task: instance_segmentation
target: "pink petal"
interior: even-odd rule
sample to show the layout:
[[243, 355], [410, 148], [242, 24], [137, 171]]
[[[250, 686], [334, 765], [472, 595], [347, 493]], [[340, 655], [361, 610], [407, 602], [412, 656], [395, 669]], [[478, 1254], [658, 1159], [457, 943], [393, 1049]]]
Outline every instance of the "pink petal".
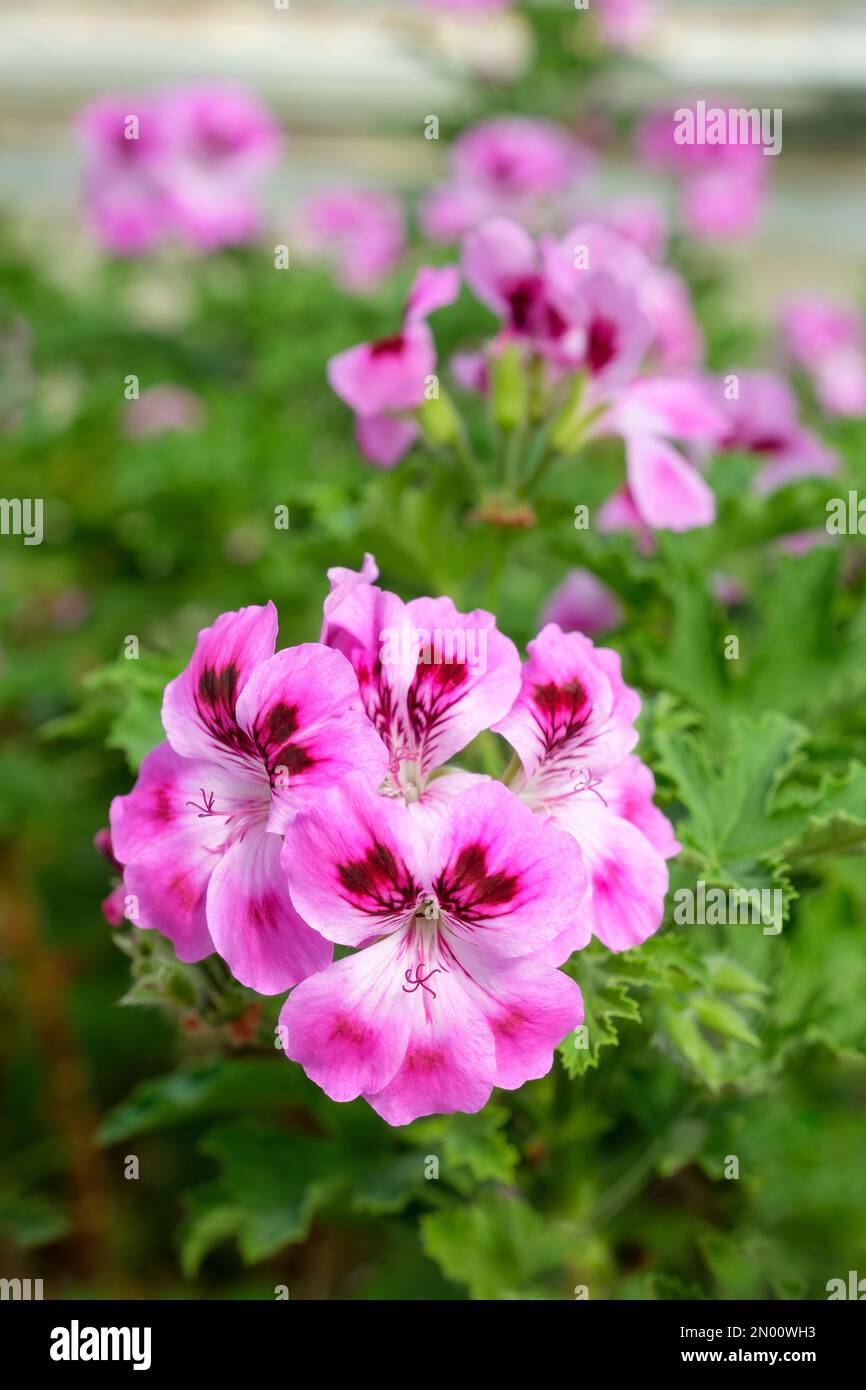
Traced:
[[408, 996], [402, 991], [404, 938], [398, 933], [305, 979], [290, 995], [280, 1015], [287, 1057], [301, 1064], [309, 1077], [334, 1101], [350, 1101], [366, 1090], [379, 1090], [391, 1080], [403, 1060], [410, 1031]]
[[412, 758], [418, 761], [424, 774], [444, 764], [477, 736], [504, 716], [513, 704], [520, 686], [520, 659], [514, 644], [497, 630], [495, 616], [480, 609], [467, 614], [460, 613], [449, 597], [415, 599], [406, 606], [406, 614], [420, 657], [406, 698]]
[[124, 869], [124, 882], [127, 895], [131, 895], [137, 905], [129, 915], [136, 926], [156, 929], [172, 941], [178, 958], [185, 962], [195, 962], [212, 953], [215, 948], [207, 924], [205, 907], [208, 885], [218, 855], [202, 841], [201, 834], [190, 828], [157, 842]]
[[332, 786], [353, 770], [367, 778], [374, 790], [380, 785], [388, 770], [388, 752], [363, 710], [357, 680], [348, 659], [335, 650], [316, 642], [282, 650], [255, 668], [237, 703], [236, 720], [263, 763], [263, 777], [271, 795], [269, 830], [279, 832], [321, 789]]
[[293, 902], [303, 919], [330, 941], [357, 946], [384, 932], [390, 932], [413, 915], [428, 877], [424, 837], [402, 802], [373, 793], [363, 777], [352, 774], [338, 788], [323, 792], [287, 829], [281, 864], [289, 880]]
[[574, 981], [542, 960], [532, 959], [493, 961], [467, 943], [461, 943], [455, 952], [466, 973], [464, 988], [486, 1020], [495, 1041], [495, 1065], [494, 1086], [515, 1090], [527, 1081], [546, 1075], [552, 1068], [554, 1048], [583, 1021], [583, 1007], [580, 989]]
[[168, 740], [176, 752], [184, 756], [240, 760], [251, 754], [248, 738], [238, 727], [235, 717], [236, 702], [254, 668], [273, 654], [277, 628], [277, 612], [272, 602], [263, 607], [253, 606], [222, 614], [212, 626], [200, 632], [192, 658], [185, 671], [167, 686], [163, 700], [162, 717]]
[[398, 418], [385, 415], [365, 417], [360, 415], [355, 419], [355, 437], [362, 455], [369, 461], [385, 469], [393, 468], [404, 456], [420, 436], [420, 428], [414, 420]]
[[433, 1002], [421, 987], [406, 999], [403, 1008], [409, 1023], [409, 1034], [404, 1058], [394, 1076], [385, 1087], [376, 1091], [369, 1087], [365, 1091], [365, 1098], [376, 1112], [391, 1125], [404, 1125], [423, 1115], [457, 1112], [475, 1113], [486, 1104], [492, 1090], [495, 1064], [495, 1054], [492, 1034], [484, 1018], [457, 976], [436, 976], [436, 998]]
[[257, 824], [227, 849], [214, 868], [207, 894], [207, 918], [215, 947], [239, 982], [264, 995], [281, 992], [316, 972], [324, 969], [332, 960], [332, 946], [304, 922], [293, 907], [284, 872], [280, 865], [281, 839]]
[[633, 691], [631, 710], [625, 703], [615, 715], [615, 694], [612, 677], [622, 685], [617, 664], [607, 668], [598, 648], [579, 632], [565, 633], [551, 623], [528, 645], [529, 661], [524, 665], [521, 692], [508, 716], [494, 727], [518, 752], [526, 779], [539, 783], [537, 795], [542, 802], [547, 794], [572, 789], [582, 767], [597, 777], [621, 760], [637, 742], [637, 735], [633, 727]]
[[431, 313], [454, 302], [458, 296], [460, 288], [460, 275], [456, 266], [435, 267], [424, 266], [418, 272], [410, 289], [406, 304], [405, 317], [407, 323], [422, 321]]
[[605, 775], [600, 790], [612, 814], [630, 822], [640, 830], [659, 854], [666, 858], [672, 858], [680, 852], [681, 846], [675, 837], [673, 828], [669, 820], [654, 804], [655, 782], [651, 769], [636, 756], [630, 754], [624, 761]]
[[586, 880], [580, 855], [569, 851], [568, 841], [500, 783], [492, 782], [474, 786], [451, 803], [439, 822], [429, 852], [435, 894], [450, 929], [459, 939], [474, 942], [478, 950], [501, 959], [531, 954], [553, 939], [579, 918]]
[[390, 412], [414, 409], [423, 402], [426, 378], [435, 372], [436, 358], [432, 335], [426, 322], [410, 322], [398, 334], [375, 343], [364, 343], [348, 349], [331, 358], [327, 365], [328, 381], [335, 393], [359, 415], [367, 417], [378, 417]]
[[715, 439], [725, 430], [725, 416], [714, 398], [714, 391], [708, 383], [700, 379], [656, 377], [636, 380], [621, 393], [612, 412], [617, 428], [624, 436], [639, 435], [668, 436], [681, 439]]
[[629, 487], [637, 509], [644, 521], [654, 529], [668, 529], [679, 532], [712, 524], [715, 518], [715, 495], [703, 478], [672, 446], [651, 436], [630, 436], [626, 443], [626, 458]]
[[534, 271], [536, 266], [536, 253], [532, 238], [520, 224], [505, 218], [490, 218], [468, 234], [464, 240], [461, 264], [464, 278], [477, 298], [496, 313], [505, 314], [507, 307], [506, 290], [508, 282]]
[[[580, 847], [590, 875], [590, 894], [587, 906], [592, 932], [609, 950], [620, 951], [638, 945], [656, 931], [662, 922], [669, 877], [665, 861], [640, 831], [628, 821], [618, 818], [591, 796], [579, 796], [564, 804], [555, 813], [556, 822], [573, 836]], [[573, 951], [584, 943], [575, 935], [568, 944]]]

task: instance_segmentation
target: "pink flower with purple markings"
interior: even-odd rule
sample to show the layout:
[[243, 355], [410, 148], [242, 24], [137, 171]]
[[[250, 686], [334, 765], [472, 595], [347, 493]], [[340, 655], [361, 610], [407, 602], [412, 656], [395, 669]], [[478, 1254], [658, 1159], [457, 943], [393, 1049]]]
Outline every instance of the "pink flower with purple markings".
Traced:
[[676, 138], [678, 110], [693, 109], [685, 106], [652, 112], [642, 123], [637, 134], [637, 152], [646, 164], [668, 170], [680, 178], [680, 214], [683, 226], [691, 235], [703, 240], [728, 240], [748, 235], [756, 228], [766, 204], [768, 188], [768, 162], [759, 143], [682, 143]]
[[586, 925], [610, 950], [625, 950], [638, 944], [654, 933], [661, 923], [668, 880], [665, 860], [680, 850], [668, 821], [653, 804], [654, 783], [651, 771], [632, 753], [638, 737], [634, 724], [640, 708], [639, 696], [623, 682], [618, 653], [596, 646], [580, 632], [566, 633], [551, 623], [529, 645], [529, 659], [523, 669], [521, 691], [510, 713], [494, 728], [513, 745], [522, 766], [509, 785], [533, 810], [570, 834], [580, 847], [589, 875], [588, 916], [576, 919], [545, 951], [556, 964], [585, 943]]
[[148, 99], [101, 99], [87, 107], [80, 117], [80, 133], [85, 155], [85, 194], [92, 225], [101, 243], [115, 254], [134, 255], [149, 252], [174, 235], [205, 251], [249, 240], [259, 228], [258, 194], [261, 180], [276, 158], [281, 140], [276, 126], [254, 97], [231, 86], [198, 86], [171, 90]]
[[299, 217], [300, 236], [310, 252], [324, 253], [336, 264], [338, 283], [352, 292], [360, 293], [372, 290], [399, 263], [405, 248], [405, 221], [402, 206], [396, 198], [377, 190], [346, 187], [330, 189], [308, 196], [302, 204]]
[[715, 495], [693, 462], [670, 443], [672, 437], [698, 447], [714, 442], [725, 425], [723, 415], [706, 383], [695, 379], [658, 377], [635, 380], [620, 393], [610, 411], [598, 421], [595, 430], [599, 435], [617, 434], [625, 443], [628, 501], [638, 520], [651, 529], [668, 529], [679, 532], [711, 524], [715, 517]]
[[768, 371], [737, 371], [723, 379], [737, 381], [737, 395], [732, 398], [719, 381], [715, 391], [724, 411], [724, 420], [715, 442], [722, 451], [750, 453], [764, 461], [755, 478], [755, 488], [765, 495], [803, 476], [821, 476], [833, 473], [837, 466], [837, 457], [815, 434], [800, 423], [798, 402], [792, 387], [781, 375]]
[[807, 295], [789, 301], [782, 311], [783, 343], [792, 359], [810, 374], [819, 401], [830, 414], [855, 417], [866, 415], [866, 323], [862, 314], [852, 306], [839, 304], [819, 296]]
[[552, 200], [561, 199], [575, 183], [584, 179], [594, 163], [589, 149], [560, 127], [546, 121], [520, 116], [501, 116], [479, 123], [461, 134], [454, 143], [452, 157], [453, 177], [427, 194], [420, 211], [421, 226], [426, 236], [441, 242], [454, 242], [488, 217], [507, 216], [532, 223]]
[[280, 1018], [285, 1050], [332, 1099], [345, 1102], [361, 1096], [389, 1123], [398, 1126], [432, 1113], [481, 1110], [495, 1085], [511, 1090], [550, 1071], [555, 1046], [583, 1020], [579, 986], [544, 960], [544, 950], [558, 937], [577, 934], [587, 879], [578, 853], [563, 853], [565, 836], [536, 817], [507, 788], [491, 782], [475, 784], [450, 804], [427, 834], [401, 802], [380, 798], [355, 776], [296, 819], [286, 833], [284, 856], [298, 910], [329, 941], [361, 949], [298, 985], [287, 999]]
[[520, 686], [520, 659], [514, 644], [497, 629], [494, 616], [483, 610], [460, 614], [450, 598], [419, 598], [407, 603], [375, 585], [378, 572], [371, 556], [366, 556], [361, 574], [340, 569], [329, 571], [332, 589], [325, 606], [321, 641], [345, 655], [355, 672], [364, 708], [387, 748], [390, 757], [385, 793], [403, 799], [420, 819], [434, 818], [440, 806], [463, 790], [473, 775], [456, 770], [432, 777], [478, 735], [508, 713]]
[[327, 374], [330, 387], [355, 411], [357, 443], [366, 458], [386, 468], [393, 467], [414, 443], [420, 431], [413, 414], [425, 400], [425, 389], [436, 368], [436, 348], [426, 319], [431, 312], [454, 301], [459, 291], [459, 276], [455, 267], [436, 268], [423, 267], [415, 278], [406, 303], [402, 327], [395, 335], [373, 343], [363, 343], [339, 353], [328, 361]]
[[168, 738], [145, 757], [133, 792], [114, 799], [111, 810], [112, 852], [123, 867], [124, 888], [137, 904], [134, 920], [139, 927], [155, 928], [171, 939], [180, 960], [196, 961], [216, 950], [240, 982], [264, 994], [279, 992], [328, 964], [331, 947], [297, 915], [280, 864], [283, 832], [296, 814], [354, 769], [378, 787], [387, 769], [388, 754], [363, 711], [353, 670], [340, 654], [316, 642], [275, 652], [277, 611], [271, 603], [225, 614], [200, 634], [190, 665], [165, 690], [162, 721]]
[[611, 630], [620, 625], [623, 619], [622, 606], [613, 591], [591, 571], [583, 568], [571, 569], [547, 600], [541, 619], [541, 627], [553, 622], [567, 632], [575, 630], [590, 634]]

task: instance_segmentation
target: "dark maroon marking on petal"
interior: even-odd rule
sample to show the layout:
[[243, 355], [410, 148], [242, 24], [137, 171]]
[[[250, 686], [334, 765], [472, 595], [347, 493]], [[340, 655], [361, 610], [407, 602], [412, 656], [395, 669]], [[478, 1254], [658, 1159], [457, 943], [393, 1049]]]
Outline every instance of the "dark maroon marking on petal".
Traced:
[[297, 745], [289, 745], [283, 748], [274, 758], [272, 773], [278, 768], [285, 768], [286, 772], [291, 776], [299, 775], [315, 765], [316, 761], [305, 749]]
[[174, 812], [170, 789], [166, 785], [155, 788], [153, 795], [153, 818], [159, 821], [170, 822], [174, 817]]
[[364, 1043], [368, 1036], [368, 1031], [365, 1026], [357, 1021], [347, 1017], [341, 1017], [336, 1019], [330, 1035], [330, 1040], [340, 1040], [350, 1042], [359, 1046]]
[[259, 899], [249, 899], [248, 916], [250, 922], [256, 927], [269, 929], [273, 930], [279, 926], [281, 920], [279, 899], [273, 894], [268, 894]]
[[594, 374], [599, 372], [613, 360], [618, 350], [618, 332], [617, 325], [611, 321], [602, 317], [594, 317], [591, 323], [588, 337], [586, 357], [590, 372]]
[[591, 715], [592, 707], [584, 687], [578, 679], [574, 678], [559, 686], [551, 682], [534, 686], [532, 694], [538, 722], [544, 736], [544, 751], [547, 755], [556, 748], [581, 732]]
[[296, 705], [288, 705], [284, 703], [277, 703], [268, 711], [266, 724], [268, 741], [273, 744], [286, 744], [298, 727], [298, 711]]
[[765, 454], [775, 453], [784, 449], [788, 442], [779, 436], [765, 436], [751, 441], [747, 446], [749, 450], [756, 453]]
[[492, 915], [491, 909], [507, 904], [515, 898], [520, 877], [502, 872], [487, 873], [487, 851], [478, 843], [463, 848], [452, 866], [439, 877], [435, 886], [436, 894], [443, 909], [465, 922], [479, 922]]
[[379, 842], [374, 842], [363, 859], [338, 866], [338, 877], [343, 887], [356, 901], [356, 906], [373, 916], [396, 912], [415, 905], [420, 891], [402, 860], [398, 859], [389, 847]]
[[370, 350], [372, 356], [398, 355], [403, 349], [405, 341], [403, 334], [397, 334], [373, 343]]
[[235, 716], [239, 672], [235, 662], [231, 662], [218, 671], [212, 666], [204, 666], [200, 676], [195, 701], [197, 710], [208, 732], [219, 742], [239, 752], [248, 754], [254, 751], [250, 738], [237, 724]]
[[511, 326], [516, 333], [527, 336], [557, 339], [562, 336], [567, 327], [566, 322], [546, 296], [544, 278], [536, 271], [516, 279], [504, 292], [508, 306]]

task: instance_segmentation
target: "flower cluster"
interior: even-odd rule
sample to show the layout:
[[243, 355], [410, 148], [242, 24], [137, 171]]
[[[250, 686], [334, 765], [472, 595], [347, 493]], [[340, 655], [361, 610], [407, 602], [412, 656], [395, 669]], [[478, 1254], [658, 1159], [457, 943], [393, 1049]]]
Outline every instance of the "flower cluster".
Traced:
[[[623, 682], [618, 655], [549, 623], [530, 645], [526, 663], [487, 611], [459, 612], [449, 597], [402, 600], [377, 586], [376, 564], [368, 555], [360, 572], [332, 569], [320, 641], [274, 652], [278, 618], [272, 604], [224, 614], [200, 635], [190, 664], [164, 691], [165, 741], [147, 754], [132, 792], [112, 802], [110, 836], [100, 836], [100, 848], [122, 871], [122, 884], [104, 904], [109, 921], [119, 921], [121, 900], [137, 926], [164, 932], [185, 962], [218, 952], [238, 981], [265, 995], [291, 990], [279, 1019], [284, 1050], [335, 1101], [362, 1096], [392, 1125], [429, 1113], [480, 1110], [495, 1086], [514, 1088], [549, 1071], [554, 1048], [584, 1017], [579, 986], [559, 968], [594, 935], [613, 951], [635, 946], [659, 928], [667, 884], [666, 859], [679, 850], [670, 825], [653, 803], [653, 775], [634, 753], [639, 696]], [[490, 728], [510, 743], [515, 755], [502, 781], [454, 766], [453, 759]], [[333, 961], [334, 943], [353, 952]]]
[[131, 256], [148, 252], [176, 237], [203, 251], [248, 241], [259, 228], [258, 190], [262, 177], [275, 161], [280, 145], [279, 130], [253, 96], [230, 86], [192, 86], [138, 99], [99, 99], [84, 110], [79, 121], [85, 160], [85, 196], [91, 223], [100, 243], [112, 253]]

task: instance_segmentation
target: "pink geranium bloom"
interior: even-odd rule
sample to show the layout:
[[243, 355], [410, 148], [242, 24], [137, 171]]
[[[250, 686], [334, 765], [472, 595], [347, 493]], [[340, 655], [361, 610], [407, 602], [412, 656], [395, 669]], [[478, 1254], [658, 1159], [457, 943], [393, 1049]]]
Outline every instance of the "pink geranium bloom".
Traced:
[[280, 134], [274, 122], [254, 97], [230, 86], [202, 86], [167, 93], [163, 103], [163, 119], [173, 138], [163, 174], [179, 230], [196, 246], [207, 251], [250, 240], [258, 231], [260, 222], [258, 190], [263, 176], [275, 162], [280, 148]]
[[[556, 624], [548, 624], [529, 645], [520, 694], [508, 716], [495, 727], [512, 745], [520, 757], [521, 770], [511, 782], [512, 789], [538, 813], [569, 833], [579, 845], [590, 876], [589, 921], [593, 933], [611, 950], [623, 950], [638, 944], [659, 929], [668, 882], [665, 859], [679, 852], [669, 821], [652, 805], [653, 775], [631, 752], [639, 737], [633, 725], [640, 708], [639, 696], [622, 681], [618, 654], [596, 646], [581, 633], [563, 633]], [[584, 918], [573, 921], [548, 949], [549, 958], [559, 962], [583, 944]]]
[[736, 399], [729, 399], [720, 382], [717, 388], [718, 398], [724, 412], [724, 425], [715, 442], [722, 450], [756, 454], [765, 460], [755, 479], [757, 490], [765, 494], [803, 476], [830, 474], [836, 470], [837, 458], [815, 435], [800, 424], [797, 398], [790, 384], [778, 374], [767, 371], [739, 371], [729, 374], [737, 378], [739, 394]]
[[453, 177], [426, 196], [419, 215], [424, 233], [437, 241], [454, 242], [487, 218], [501, 215], [531, 222], [544, 201], [561, 198], [573, 184], [587, 175], [593, 158], [586, 147], [563, 129], [547, 121], [521, 116], [502, 116], [482, 122], [462, 133], [453, 144]]
[[422, 404], [428, 379], [435, 374], [436, 354], [434, 341], [426, 319], [431, 312], [452, 302], [459, 292], [459, 275], [455, 267], [438, 268], [424, 267], [419, 272], [410, 290], [400, 331], [391, 337], [372, 343], [363, 343], [332, 356], [327, 365], [328, 381], [335, 393], [354, 410], [356, 417], [356, 438], [364, 456], [383, 467], [392, 468], [406, 452], [419, 434], [419, 427], [409, 414]]
[[564, 308], [572, 297], [581, 293], [581, 286], [597, 273], [611, 278], [627, 291], [650, 326], [654, 359], [664, 371], [681, 371], [696, 366], [703, 353], [703, 338], [685, 282], [675, 271], [654, 261], [635, 241], [599, 221], [589, 220], [577, 224], [555, 245], [546, 244], [545, 264], [551, 283], [555, 286], [560, 306]]
[[385, 774], [388, 754], [360, 707], [357, 682], [348, 662], [336, 652], [314, 642], [274, 653], [278, 617], [271, 603], [224, 614], [200, 634], [190, 665], [165, 690], [162, 721], [168, 738], [146, 755], [133, 791], [112, 801], [111, 844], [122, 867], [126, 892], [137, 900], [136, 925], [161, 931], [173, 941], [179, 959], [193, 962], [217, 950], [240, 982], [264, 994], [281, 991], [329, 963], [331, 949], [296, 915], [280, 866], [281, 832], [301, 809], [353, 769], [362, 772], [375, 788]]
[[657, 7], [653, 0], [594, 0], [594, 4], [603, 37], [611, 47], [620, 50], [629, 50], [641, 42], [650, 34], [657, 11]]
[[143, 390], [138, 399], [124, 404], [123, 429], [128, 438], [139, 439], [156, 437], [169, 431], [194, 432], [202, 427], [205, 417], [205, 411], [202, 399], [194, 393], [184, 388], [168, 384], [161, 384]]
[[339, 282], [351, 292], [365, 292], [374, 288], [399, 263], [405, 248], [405, 219], [400, 201], [387, 194], [373, 189], [335, 188], [311, 195], [305, 199], [300, 211], [301, 235], [312, 251], [321, 250], [335, 261]]
[[[150, 250], [174, 234], [206, 251], [249, 240], [259, 227], [258, 189], [263, 175], [276, 159], [280, 141], [278, 129], [254, 97], [230, 86], [197, 86], [170, 91], [148, 100], [100, 100], [84, 110], [80, 123], [86, 158], [85, 187], [91, 216], [99, 238], [108, 249], [121, 254], [135, 254]], [[131, 139], [130, 117], [138, 124]]]
[[330, 941], [362, 949], [302, 983], [290, 995], [281, 1013], [285, 1050], [332, 1099], [345, 1102], [362, 1095], [389, 1124], [402, 1125], [429, 1113], [481, 1110], [496, 1085], [510, 1090], [549, 1072], [554, 1048], [583, 1018], [578, 985], [544, 961], [540, 953], [559, 935], [587, 936], [578, 924], [587, 881], [580, 856], [554, 827], [544, 825], [502, 785], [477, 783], [451, 803], [428, 835], [400, 802], [384, 801], [354, 776], [294, 822], [286, 834], [285, 861], [294, 899], [305, 919]]
[[541, 625], [556, 624], [566, 632], [575, 630], [590, 634], [611, 630], [620, 625], [623, 619], [622, 607], [613, 591], [590, 571], [583, 567], [570, 570], [548, 599], [541, 617]]
[[170, 137], [159, 102], [105, 98], [90, 103], [79, 116], [79, 132], [85, 155], [85, 195], [89, 217], [98, 240], [110, 251], [122, 255], [134, 255], [147, 252], [163, 241], [171, 225], [171, 206], [162, 174]]
[[856, 309], [813, 295], [792, 299], [784, 308], [782, 315], [783, 342], [793, 360], [811, 374], [818, 398], [828, 412], [845, 416], [866, 415], [866, 328], [862, 314]]
[[[672, 438], [703, 446], [715, 441], [724, 426], [724, 416], [705, 383], [689, 378], [642, 378], [628, 385], [618, 396], [610, 411], [598, 421], [594, 431], [600, 435], [618, 434], [625, 442], [628, 500], [638, 519], [650, 528], [683, 531], [711, 524], [715, 518], [715, 495], [694, 464], [669, 442]], [[606, 520], [610, 526], [612, 519], [610, 512]]]
[[635, 374], [651, 340], [651, 330], [633, 295], [603, 269], [577, 270], [560, 245], [545, 237], [538, 248], [525, 228], [506, 218], [492, 218], [470, 233], [463, 244], [462, 266], [464, 277], [478, 299], [501, 317], [503, 337], [525, 342], [528, 348], [559, 367], [585, 370], [590, 378], [592, 399], [597, 401]]
[[328, 571], [332, 589], [325, 603], [321, 640], [347, 657], [357, 677], [363, 706], [389, 751], [389, 775], [385, 793], [401, 797], [422, 817], [461, 790], [470, 774], [453, 771], [434, 780], [432, 775], [510, 709], [520, 685], [520, 658], [512, 642], [497, 630], [494, 616], [482, 610], [461, 614], [449, 597], [419, 598], [405, 604], [399, 597], [374, 585], [378, 572], [371, 556], [367, 555], [360, 575], [342, 569]]
[[[743, 143], [707, 144], [679, 144], [675, 139], [676, 122], [675, 107], [651, 113], [642, 123], [637, 132], [637, 151], [646, 163], [669, 170], [682, 180], [680, 209], [683, 226], [699, 239], [728, 239], [747, 235], [756, 227], [765, 205], [768, 186], [767, 161], [759, 144]], [[727, 110], [723, 102], [718, 102], [719, 109]]]

